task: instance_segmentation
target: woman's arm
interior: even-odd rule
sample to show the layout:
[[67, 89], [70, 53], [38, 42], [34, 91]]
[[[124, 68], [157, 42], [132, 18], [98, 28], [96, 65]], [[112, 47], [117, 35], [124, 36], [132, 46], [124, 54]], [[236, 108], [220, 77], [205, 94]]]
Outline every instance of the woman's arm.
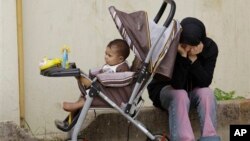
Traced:
[[178, 89], [185, 89], [185, 88], [187, 81], [188, 72], [190, 68], [191, 64], [191, 61], [184, 57], [183, 57], [178, 53], [176, 57], [175, 67], [174, 68], [173, 75], [171, 80], [171, 84], [173, 88]]
[[207, 87], [211, 84], [213, 76], [214, 70], [215, 67], [218, 54], [218, 49], [216, 44], [212, 41], [211, 40], [209, 46], [208, 46], [204, 49], [204, 53], [202, 54], [203, 60], [202, 62], [198, 59], [193, 62], [190, 68], [190, 72], [192, 76], [193, 81], [195, 82], [197, 86], [202, 87]]

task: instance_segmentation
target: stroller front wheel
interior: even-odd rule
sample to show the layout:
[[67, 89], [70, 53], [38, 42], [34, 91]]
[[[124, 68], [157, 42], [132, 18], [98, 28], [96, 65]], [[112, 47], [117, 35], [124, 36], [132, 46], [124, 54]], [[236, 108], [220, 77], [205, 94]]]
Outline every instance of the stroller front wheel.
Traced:
[[152, 140], [148, 138], [147, 139], [146, 141], [170, 141], [168, 137], [166, 135], [158, 134], [153, 135], [155, 136], [155, 140]]

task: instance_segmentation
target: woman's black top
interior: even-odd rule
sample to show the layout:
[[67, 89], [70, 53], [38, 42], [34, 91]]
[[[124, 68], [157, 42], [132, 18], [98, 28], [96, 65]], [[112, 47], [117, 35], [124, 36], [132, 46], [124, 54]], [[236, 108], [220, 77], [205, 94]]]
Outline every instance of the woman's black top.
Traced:
[[204, 46], [203, 50], [198, 56], [197, 60], [193, 63], [187, 58], [182, 57], [179, 53], [177, 53], [172, 79], [170, 80], [167, 79], [163, 76], [159, 74], [155, 74], [154, 78], [153, 79], [147, 87], [150, 99], [153, 101], [153, 105], [157, 107], [161, 107], [160, 102], [160, 92], [163, 87], [167, 85], [171, 85], [173, 88], [178, 89], [183, 89], [187, 91], [188, 92], [192, 90], [193, 88], [198, 87], [207, 87], [211, 84], [213, 76], [214, 69], [216, 64], [216, 60], [218, 55], [218, 49], [216, 44], [212, 39], [208, 38], [206, 38], [203, 42]]

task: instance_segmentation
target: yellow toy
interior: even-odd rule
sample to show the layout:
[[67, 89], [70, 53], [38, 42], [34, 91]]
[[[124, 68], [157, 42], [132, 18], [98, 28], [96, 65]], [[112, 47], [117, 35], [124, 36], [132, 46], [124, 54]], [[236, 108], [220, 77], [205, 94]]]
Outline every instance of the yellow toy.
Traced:
[[45, 56], [41, 62], [40, 61], [39, 67], [41, 71], [47, 69], [51, 67], [58, 66], [60, 66], [61, 65], [62, 59], [59, 58], [49, 59], [46, 57]]
[[70, 53], [70, 48], [66, 45], [64, 45], [64, 46], [61, 50], [63, 54], [62, 58], [59, 58], [49, 59], [46, 57], [44, 57], [42, 61], [39, 63], [39, 67], [41, 71], [42, 71], [49, 68], [56, 66], [61, 66], [61, 67], [66, 69], [69, 68], [68, 55], [69, 51]]

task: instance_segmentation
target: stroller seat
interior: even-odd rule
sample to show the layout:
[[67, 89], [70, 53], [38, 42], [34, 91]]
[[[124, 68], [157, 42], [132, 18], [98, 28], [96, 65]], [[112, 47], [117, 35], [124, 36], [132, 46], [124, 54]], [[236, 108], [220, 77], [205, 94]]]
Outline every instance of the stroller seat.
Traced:
[[[132, 93], [133, 87], [135, 83], [137, 76], [136, 76], [141, 65], [141, 62], [135, 56], [135, 58], [131, 66], [131, 67], [130, 71], [113, 73], [104, 73], [98, 74], [101, 68], [100, 67], [92, 69], [90, 69], [89, 74], [90, 79], [94, 80], [95, 81], [95, 85], [110, 99], [117, 105], [124, 108], [126, 103], [128, 102], [130, 97]], [[55, 123], [56, 127], [62, 131], [67, 132], [71, 130], [74, 126], [78, 120], [81, 109], [79, 109], [73, 116], [70, 112], [70, 114], [66, 116], [66, 117], [63, 121], [59, 120], [55, 120]], [[102, 99], [99, 97], [95, 97], [91, 105], [91, 109], [106, 109], [108, 108], [114, 110], [111, 105], [110, 105]], [[84, 86], [78, 81], [78, 85], [81, 92], [84, 97], [88, 92]], [[84, 74], [81, 70], [79, 74]], [[82, 75], [82, 77], [86, 77], [86, 75]], [[74, 64], [76, 69], [76, 67], [75, 63], [71, 63]], [[76, 74], [73, 76], [78, 77]], [[133, 113], [133, 116], [135, 116], [135, 113]], [[53, 75], [57, 75], [59, 74], [55, 74]], [[66, 71], [68, 70], [63, 70]]]

